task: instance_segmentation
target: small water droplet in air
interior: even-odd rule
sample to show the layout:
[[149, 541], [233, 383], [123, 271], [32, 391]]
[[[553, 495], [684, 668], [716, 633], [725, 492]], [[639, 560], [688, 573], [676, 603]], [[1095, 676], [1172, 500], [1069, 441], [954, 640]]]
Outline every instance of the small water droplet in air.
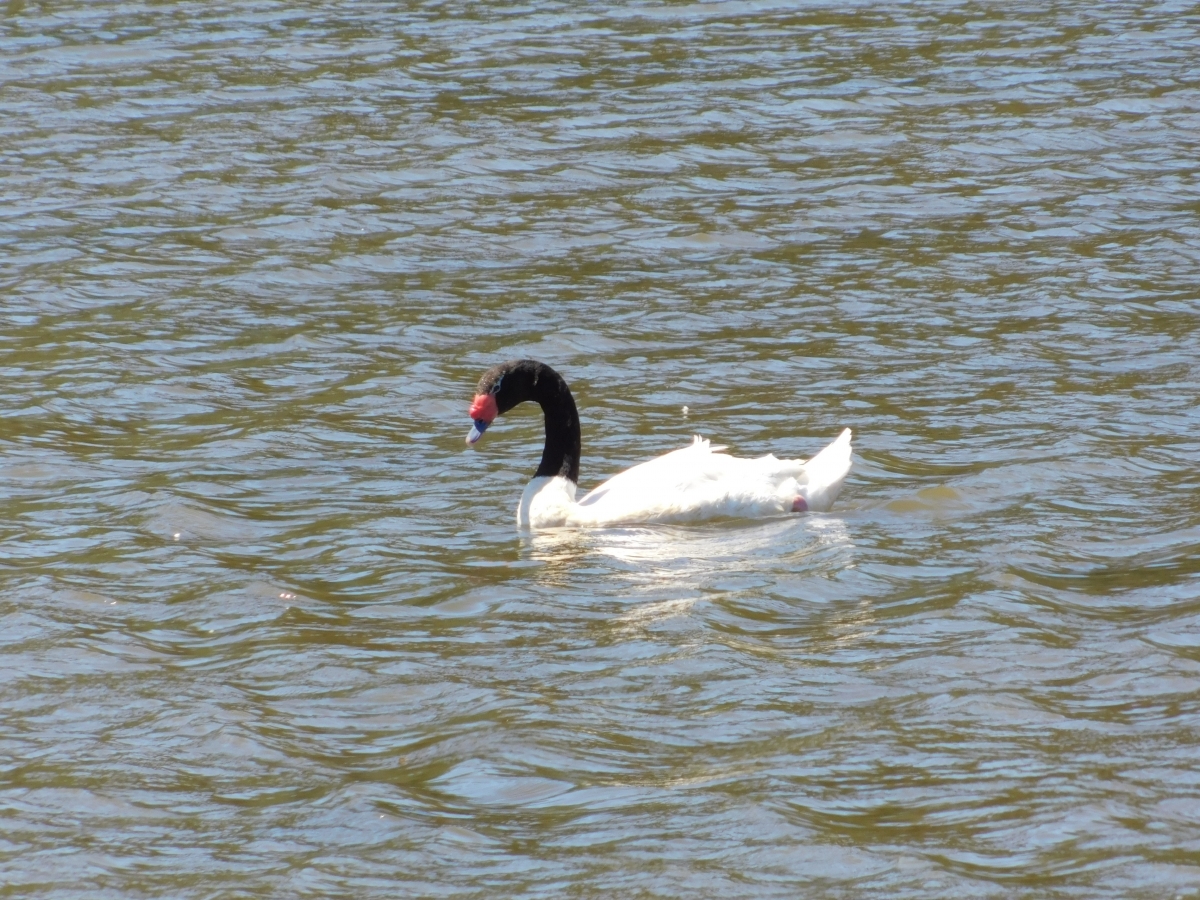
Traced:
[[682, 408], [682, 414], [686, 417], [689, 413], [689, 407], [685, 405]]

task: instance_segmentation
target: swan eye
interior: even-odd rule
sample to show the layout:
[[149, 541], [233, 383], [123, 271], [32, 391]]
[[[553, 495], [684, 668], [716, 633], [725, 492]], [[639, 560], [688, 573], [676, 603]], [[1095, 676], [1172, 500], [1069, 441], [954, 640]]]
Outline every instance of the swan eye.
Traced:
[[491, 396], [495, 396], [500, 391], [503, 379], [502, 375], [491, 388], [489, 392]]

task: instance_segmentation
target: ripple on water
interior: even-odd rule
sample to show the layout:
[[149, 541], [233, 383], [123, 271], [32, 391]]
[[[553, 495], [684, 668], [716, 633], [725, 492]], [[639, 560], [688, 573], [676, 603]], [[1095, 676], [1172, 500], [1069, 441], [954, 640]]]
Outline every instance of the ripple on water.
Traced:
[[[383, 3], [158, 7], [135, 2], [46, 9], [9, 3], [2, 31], [0, 270], [0, 671], [4, 883], [23, 897], [258, 894], [353, 896], [606, 893], [675, 896], [1191, 896], [1195, 884], [1198, 504], [1194, 26], [1182, 3], [1015, 5], [996, 11], [925, 3], [847, 7], [728, 3], [676, 6], [395, 9]], [[584, 425], [583, 486], [705, 434], [741, 455], [808, 456], [845, 426], [855, 429], [856, 469], [833, 513], [752, 523], [519, 536], [512, 511], [541, 448], [536, 412], [509, 415], [476, 451], [464, 450], [465, 406], [481, 371], [502, 358], [543, 358], [570, 377]]]

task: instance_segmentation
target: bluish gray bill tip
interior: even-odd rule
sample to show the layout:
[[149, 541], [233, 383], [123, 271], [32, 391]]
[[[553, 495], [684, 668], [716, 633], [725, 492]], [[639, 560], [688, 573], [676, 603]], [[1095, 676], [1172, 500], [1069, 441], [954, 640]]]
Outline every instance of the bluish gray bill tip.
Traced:
[[467, 444], [472, 444], [476, 443], [488, 427], [490, 423], [480, 419], [474, 419], [473, 426], [466, 439]]

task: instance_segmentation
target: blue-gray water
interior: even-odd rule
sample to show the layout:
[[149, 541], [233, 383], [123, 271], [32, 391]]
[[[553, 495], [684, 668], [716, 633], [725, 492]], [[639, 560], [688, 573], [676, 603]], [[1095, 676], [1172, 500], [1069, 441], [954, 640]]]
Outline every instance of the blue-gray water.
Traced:
[[[1193, 897], [1200, 889], [1200, 412], [1200, 83], [1200, 16], [1186, 3], [640, 4], [10, 3], [0, 15], [0, 897], [429, 897]], [[856, 431], [856, 467], [833, 513], [768, 521], [532, 537], [516, 532], [512, 511], [541, 448], [536, 412], [506, 416], [474, 453], [463, 448], [472, 387], [489, 364], [524, 354], [550, 362], [573, 384], [584, 423], [583, 487], [703, 433], [740, 455], [808, 456], [848, 425]]]

